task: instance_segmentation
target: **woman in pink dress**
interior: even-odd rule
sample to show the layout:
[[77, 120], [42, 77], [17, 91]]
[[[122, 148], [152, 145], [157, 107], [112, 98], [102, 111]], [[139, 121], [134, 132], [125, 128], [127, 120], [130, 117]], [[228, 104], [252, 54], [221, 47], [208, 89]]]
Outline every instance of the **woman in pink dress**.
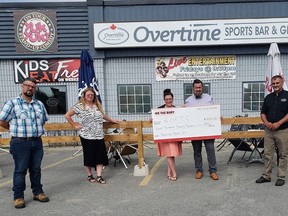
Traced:
[[[157, 150], [158, 156], [163, 157], [167, 156], [166, 157], [168, 162], [168, 167], [167, 178], [170, 180], [175, 181], [177, 180], [177, 176], [175, 162], [175, 157], [183, 155], [182, 154], [182, 142], [158, 142], [157, 145]], [[171, 108], [175, 107], [173, 104], [173, 95], [170, 89], [165, 89], [164, 92], [164, 98], [165, 104], [157, 108]]]

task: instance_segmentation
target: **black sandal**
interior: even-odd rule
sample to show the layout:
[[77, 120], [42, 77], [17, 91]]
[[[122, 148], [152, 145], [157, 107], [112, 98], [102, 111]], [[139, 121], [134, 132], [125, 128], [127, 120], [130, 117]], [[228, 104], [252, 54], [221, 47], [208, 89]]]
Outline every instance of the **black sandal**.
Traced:
[[101, 177], [103, 176], [97, 176], [96, 181], [101, 184], [106, 184], [106, 181]]
[[89, 177], [87, 178], [90, 183], [92, 183], [96, 182], [96, 179], [92, 176], [94, 175], [89, 175], [91, 176], [87, 176]]

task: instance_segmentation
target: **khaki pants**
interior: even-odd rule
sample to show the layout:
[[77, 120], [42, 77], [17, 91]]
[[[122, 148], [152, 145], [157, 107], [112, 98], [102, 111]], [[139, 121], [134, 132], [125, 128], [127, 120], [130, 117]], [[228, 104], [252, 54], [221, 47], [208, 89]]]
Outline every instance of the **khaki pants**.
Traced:
[[275, 153], [275, 148], [278, 147], [279, 155], [279, 165], [277, 173], [277, 177], [281, 179], [284, 179], [286, 174], [287, 167], [288, 151], [288, 128], [281, 130], [273, 131], [266, 129], [265, 128], [264, 143], [264, 166], [263, 177], [266, 179], [271, 179], [273, 157]]

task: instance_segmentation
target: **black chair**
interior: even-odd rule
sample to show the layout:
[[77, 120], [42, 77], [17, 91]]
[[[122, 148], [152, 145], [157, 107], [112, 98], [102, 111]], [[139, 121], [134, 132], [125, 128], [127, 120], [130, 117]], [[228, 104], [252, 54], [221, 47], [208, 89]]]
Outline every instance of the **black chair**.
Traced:
[[244, 157], [246, 153], [247, 152], [251, 152], [252, 154], [252, 152], [255, 148], [255, 146], [251, 143], [246, 141], [248, 140], [245, 139], [236, 138], [234, 139], [228, 139], [228, 140], [234, 147], [234, 148], [231, 153], [229, 159], [227, 163], [228, 164], [230, 163], [236, 151], [244, 151], [244, 153], [242, 157], [243, 160], [244, 158]]
[[216, 149], [217, 147], [217, 151], [219, 151], [227, 144], [225, 143], [229, 143], [228, 145], [230, 145], [230, 144], [228, 140], [226, 137], [225, 139], [223, 139], [221, 143], [217, 145]]
[[258, 149], [260, 148], [263, 149], [261, 152], [262, 156], [264, 154], [264, 138], [259, 138], [261, 139], [256, 140], [256, 144]]
[[[228, 146], [232, 143], [228, 141], [230, 140], [226, 138], [221, 142], [221, 143], [217, 145], [217, 151], [219, 151], [228, 143], [227, 147]], [[236, 131], [240, 130], [239, 125], [237, 124], [232, 124], [229, 131]]]
[[251, 140], [251, 141], [253, 145], [254, 146], [252, 151], [250, 155], [248, 160], [246, 162], [246, 166], [249, 166], [247, 165], [253, 163], [257, 162], [264, 163], [263, 156], [263, 154], [264, 150], [261, 151], [258, 149], [263, 148], [264, 148], [264, 139], [262, 138], [258, 139], [254, 138], [252, 139]]
[[[126, 169], [128, 169], [128, 167], [126, 163], [131, 164], [131, 160], [130, 155], [135, 154], [135, 153], [138, 154], [138, 144], [134, 142], [127, 140], [128, 141], [123, 141], [109, 142], [106, 147], [109, 160], [113, 158], [114, 160], [114, 167], [116, 166], [116, 162], [118, 161], [120, 162], [121, 161]], [[134, 134], [136, 133], [134, 129], [135, 128], [126, 128], [120, 131], [116, 129], [112, 132], [115, 134]]]
[[[234, 147], [227, 163], [229, 164], [231, 161], [233, 157], [233, 156], [237, 150], [240, 151], [244, 151], [244, 153], [242, 157], [243, 160], [245, 156], [247, 151], [251, 153], [248, 160], [246, 160], [246, 164], [247, 166], [247, 161], [251, 160], [255, 149], [256, 148], [260, 156], [260, 153], [256, 146], [253, 142], [254, 139], [236, 138], [232, 139], [228, 139], [228, 140]], [[248, 124], [232, 124], [230, 130], [231, 131], [247, 131], [251, 129], [252, 129], [252, 125]], [[247, 117], [247, 115], [244, 116]], [[236, 117], [238, 117], [237, 115]]]
[[[264, 138], [261, 138], [257, 140], [255, 146], [256, 144], [256, 148], [255, 151], [257, 150], [260, 155], [261, 153], [262, 158], [263, 158], [265, 153], [264, 150]], [[276, 147], [275, 151], [277, 156], [277, 166], [279, 166], [279, 151], [277, 147]], [[259, 149], [263, 149], [260, 153], [260, 150]]]
[[[252, 126], [248, 125], [250, 126], [242, 124], [241, 124], [232, 124], [229, 130], [230, 131], [238, 131], [251, 129], [250, 127]], [[228, 142], [228, 147], [231, 144], [228, 139], [225, 138], [221, 143], [217, 145], [217, 151], [220, 151]], [[248, 114], [243, 115], [245, 116], [237, 115], [233, 117], [239, 118], [242, 117], [248, 117]]]

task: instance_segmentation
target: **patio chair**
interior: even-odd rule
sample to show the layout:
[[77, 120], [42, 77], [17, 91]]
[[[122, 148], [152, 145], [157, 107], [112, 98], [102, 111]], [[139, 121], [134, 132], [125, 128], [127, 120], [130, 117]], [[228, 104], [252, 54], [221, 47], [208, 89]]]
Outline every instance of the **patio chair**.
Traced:
[[[121, 156], [127, 156], [129, 159], [129, 164], [131, 159], [130, 156], [131, 155], [136, 153], [137, 155], [138, 153], [138, 143], [133, 142], [128, 140], [129, 141], [122, 142], [122, 146], [121, 153], [120, 151]], [[133, 128], [126, 128], [121, 132], [124, 134], [136, 134], [135, 129]]]
[[[256, 141], [256, 145], [257, 149], [256, 147], [255, 151], [257, 150], [262, 157], [263, 158], [265, 153], [264, 150], [264, 138], [261, 138]], [[277, 161], [276, 163], [278, 167], [279, 165], [279, 151], [277, 147], [276, 147], [275, 151], [276, 153]], [[260, 150], [259, 149], [263, 149], [260, 153]], [[253, 159], [252, 162], [254, 162]]]
[[249, 142], [245, 139], [236, 138], [234, 139], [228, 139], [228, 140], [234, 147], [234, 148], [231, 153], [229, 159], [227, 163], [228, 164], [230, 163], [236, 151], [244, 151], [244, 153], [242, 157], [242, 159], [243, 159], [247, 151], [252, 153], [252, 152], [255, 148], [255, 146], [251, 143]]
[[[230, 131], [237, 131], [246, 130], [250, 129], [251, 126], [250, 125], [238, 124], [232, 124], [229, 130]], [[227, 143], [229, 147], [230, 143], [231, 144], [227, 138], [225, 138], [221, 143], [217, 145], [217, 151], [220, 151]], [[248, 114], [243, 115], [245, 116], [237, 115], [233, 117], [237, 118], [244, 117], [248, 117]]]
[[246, 166], [249, 166], [247, 165], [253, 163], [257, 162], [264, 163], [263, 156], [263, 154], [264, 150], [260, 151], [261, 148], [264, 148], [264, 139], [262, 138], [259, 139], [253, 138], [252, 137], [251, 141], [253, 145], [254, 146], [252, 151], [250, 155], [248, 160], [246, 160]]
[[216, 149], [217, 147], [217, 151], [220, 151], [226, 144], [227, 142], [229, 146], [230, 144], [227, 138], [226, 138], [224, 139], [223, 139], [221, 143], [217, 145]]
[[[131, 164], [131, 160], [130, 155], [137, 153], [138, 155], [138, 144], [130, 141], [128, 139], [128, 141], [121, 142], [123, 141], [110, 142], [108, 146], [108, 154], [109, 159], [114, 159], [114, 167], [116, 166], [116, 162], [118, 161], [120, 162], [121, 161], [126, 169], [128, 169], [128, 167], [126, 163]], [[132, 128], [126, 128], [121, 131], [116, 130], [118, 134], [135, 134], [135, 130]]]

